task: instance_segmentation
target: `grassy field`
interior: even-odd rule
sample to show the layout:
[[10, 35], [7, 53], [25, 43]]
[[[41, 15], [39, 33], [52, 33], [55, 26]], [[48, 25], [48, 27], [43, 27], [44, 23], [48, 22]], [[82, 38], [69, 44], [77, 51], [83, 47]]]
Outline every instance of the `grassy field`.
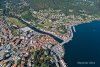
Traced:
[[5, 21], [9, 22], [9, 24], [15, 25], [19, 27], [25, 27], [26, 25], [21, 23], [18, 19], [10, 17], [5, 19], [7, 20]]
[[38, 22], [37, 27], [47, 30], [51, 29], [49, 28], [52, 27], [52, 22], [51, 22], [48, 20], [47, 20], [44, 22], [39, 24]]

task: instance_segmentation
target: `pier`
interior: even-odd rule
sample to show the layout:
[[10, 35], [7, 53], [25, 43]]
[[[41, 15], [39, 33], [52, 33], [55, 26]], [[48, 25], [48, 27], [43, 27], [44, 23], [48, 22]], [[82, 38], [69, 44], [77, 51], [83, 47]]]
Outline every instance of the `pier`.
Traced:
[[76, 32], [75, 26], [72, 26], [73, 32]]

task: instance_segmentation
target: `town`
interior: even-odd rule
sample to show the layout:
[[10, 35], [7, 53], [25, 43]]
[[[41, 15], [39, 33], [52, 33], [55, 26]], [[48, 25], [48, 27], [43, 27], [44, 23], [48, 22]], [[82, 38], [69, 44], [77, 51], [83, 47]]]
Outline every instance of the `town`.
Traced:
[[[16, 29], [17, 35], [13, 35], [12, 33], [12, 29], [16, 28], [15, 27], [7, 25], [7, 22], [5, 21], [1, 18], [0, 19], [0, 66], [7, 67], [23, 67], [28, 66], [28, 67], [32, 66], [33, 67], [37, 67], [38, 65], [42, 67], [48, 67], [51, 65], [54, 65], [54, 67], [58, 67], [63, 66], [61, 67], [66, 67], [65, 63], [63, 59], [64, 53], [64, 51], [61, 45], [51, 37], [47, 35], [38, 33], [39, 32], [36, 32], [28, 27], [27, 27]], [[39, 63], [41, 62], [45, 62], [43, 64]], [[47, 66], [46, 65], [46, 63], [48, 63]], [[35, 58], [36, 56], [37, 58], [37, 59]]]
[[68, 67], [68, 65], [69, 64], [65, 63], [64, 56], [65, 52], [64, 48], [64, 44], [69, 42], [73, 37], [73, 32], [76, 32], [75, 27], [77, 25], [84, 23], [88, 23], [93, 20], [100, 20], [100, 15], [97, 4], [99, 4], [99, 1], [96, 2], [92, 1], [84, 0], [80, 1], [76, 1], [76, 0], [72, 2], [73, 1], [61, 0], [63, 1], [57, 0], [15, 0], [1, 0], [0, 3], [0, 67]]

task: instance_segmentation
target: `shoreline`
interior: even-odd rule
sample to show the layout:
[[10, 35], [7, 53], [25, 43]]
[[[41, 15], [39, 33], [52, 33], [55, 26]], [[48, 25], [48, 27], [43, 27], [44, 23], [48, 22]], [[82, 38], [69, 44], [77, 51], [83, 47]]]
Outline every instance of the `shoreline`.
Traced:
[[[69, 66], [75, 66], [73, 64], [75, 64], [75, 62], [77, 62], [77, 59], [76, 58], [72, 59], [73, 58], [73, 56], [71, 56], [73, 54], [74, 55], [75, 53], [73, 51], [75, 51], [76, 50], [76, 52], [78, 55], [75, 55], [77, 57], [77, 56], [80, 56], [78, 59], [80, 59], [82, 55], [83, 56], [85, 53], [84, 54], [78, 54], [79, 53], [81, 52], [79, 51], [81, 48], [85, 48], [86, 46], [88, 47], [91, 46], [91, 48], [95, 49], [91, 45], [88, 46], [87, 45], [86, 43], [90, 44], [89, 43], [95, 45], [94, 43], [91, 43], [92, 40], [94, 39], [88, 38], [92, 36], [95, 34], [99, 35], [99, 32], [98, 31], [99, 29], [98, 29], [99, 27], [98, 27], [100, 23], [99, 23], [100, 21], [97, 20], [95, 21], [93, 20], [93, 21], [91, 21], [90, 23], [83, 24], [76, 27], [77, 32], [73, 34], [75, 35], [75, 41], [73, 37], [73, 41], [70, 42], [70, 43], [67, 43], [64, 46], [65, 47], [65, 51], [66, 51], [65, 55], [64, 55], [65, 57], [64, 58], [65, 58], [65, 63], [68, 63], [69, 64]], [[74, 48], [75, 46], [77, 47], [77, 46], [80, 46], [80, 44], [84, 45], [83, 43], [85, 43], [85, 46], [81, 46], [81, 48], [78, 49], [78, 48], [76, 48], [74, 50], [69, 48]], [[91, 33], [91, 35], [88, 34], [88, 35], [87, 35], [87, 33], [82, 33], [82, 30], [85, 28], [86, 31], [83, 32], [88, 32]], [[83, 59], [85, 58], [86, 59], [86, 61], [89, 61], [87, 60], [89, 58], [89, 55], [88, 54], [90, 52], [88, 51], [88, 52], [87, 54], [86, 57], [83, 58]], [[78, 43], [79, 38], [83, 40], [86, 40], [86, 42], [85, 41], [83, 41], [83, 43], [80, 42]], [[85, 39], [85, 37], [78, 34], [82, 34], [83, 35], [89, 36], [87, 39]], [[92, 33], [92, 32], [94, 32], [93, 30], [95, 29], [96, 30], [95, 33]], [[72, 61], [76, 60], [75, 62]], [[83, 38], [80, 38], [80, 37], [83, 37]], [[74, 45], [74, 44], [77, 44], [77, 45]], [[71, 45], [71, 46], [68, 46], [68, 45]], [[97, 31], [98, 33], [96, 33]], [[89, 41], [87, 41], [88, 39]], [[88, 48], [86, 50], [88, 50]], [[70, 58], [68, 59], [68, 57]], [[69, 62], [70, 60], [71, 62]], [[93, 54], [93, 53], [90, 53]], [[90, 28], [88, 29], [88, 28]], [[79, 33], [77, 34], [77, 33]], [[97, 38], [95, 37], [95, 38]], [[85, 50], [83, 49], [83, 50]], [[70, 50], [72, 50], [70, 51]], [[94, 53], [96, 53], [94, 52]], [[96, 58], [96, 59], [98, 59]], [[91, 30], [92, 30], [92, 31]], [[79, 37], [78, 37], [79, 36]], [[98, 37], [98, 36], [97, 36]], [[94, 37], [93, 37], [94, 38]], [[89, 39], [90, 39], [90, 40]], [[98, 40], [98, 39], [97, 39]], [[89, 41], [90, 41], [90, 42]], [[93, 41], [94, 42], [94, 41]], [[97, 42], [97, 41], [96, 41]], [[73, 45], [73, 46], [72, 45]], [[72, 52], [72, 53], [71, 52]], [[94, 56], [94, 55], [93, 56]], [[88, 57], [88, 58], [87, 58]], [[92, 59], [92, 58], [91, 58]], [[82, 60], [82, 59], [81, 59]], [[97, 62], [97, 61], [96, 61]], [[77, 65], [77, 64], [76, 65]], [[88, 66], [87, 67], [88, 67]]]
[[68, 39], [63, 41], [61, 44], [61, 45], [65, 45], [63, 44], [70, 42], [68, 41], [72, 40], [73, 36], [73, 32], [71, 28], [73, 27], [70, 27], [70, 35]]
[[[79, 23], [75, 24], [74, 23], [72, 25], [69, 25], [69, 34], [68, 34], [68, 39], [65, 40], [63, 39], [62, 38], [63, 42], [60, 43], [60, 45], [63, 47], [64, 44], [70, 42], [72, 39], [73, 38], [73, 33], [74, 32], [73, 30], [72, 27], [78, 26], [76, 25], [85, 24], [85, 23], [91, 23], [92, 21], [89, 22], [79, 22]], [[54, 36], [58, 38], [61, 39], [61, 38], [56, 35], [56, 34], [52, 34], [52, 32], [46, 31], [45, 30], [39, 29], [40, 30], [47, 33], [52, 34]], [[30, 25], [29, 23], [27, 23], [28, 21], [27, 22], [23, 19], [21, 17], [20, 19], [22, 19], [24, 22], [26, 22], [26, 24], [29, 24]], [[63, 52], [65, 56], [65, 49], [63, 48]], [[64, 64], [66, 64], [66, 62], [63, 62]], [[66, 65], [65, 67], [67, 67]], [[31, 26], [32, 29], [32, 26]], [[48, 34], [45, 34], [48, 35]], [[50, 37], [52, 37], [50, 36]], [[58, 41], [56, 40], [56, 41]], [[33, 26], [34, 27], [34, 26]], [[38, 29], [38, 28], [37, 28]], [[37, 32], [37, 31], [36, 31]]]
[[[82, 24], [86, 24], [90, 23], [94, 21], [100, 21], [98, 20], [92, 20], [88, 22], [81, 22], [77, 24], [74, 24], [70, 26], [71, 35], [67, 40], [63, 40], [63, 43], [62, 41], [61, 45], [65, 45], [63, 44], [70, 42], [68, 41], [72, 40], [73, 36], [73, 32], [76, 32], [75, 26], [81, 25]], [[74, 27], [74, 30], [71, 28]]]
[[[71, 28], [82, 24], [88, 24], [94, 21], [99, 21], [97, 20], [93, 20], [93, 21], [81, 23], [81, 22], [78, 24], [77, 24], [70, 26], [70, 30], [71, 34], [70, 32], [71, 36], [66, 40], [65, 40], [61, 43], [60, 44], [63, 48], [64, 50], [64, 44], [65, 44], [71, 41], [74, 35], [73, 33], [74, 33], [73, 29]], [[64, 56], [65, 54], [65, 49], [64, 51]], [[76, 33], [76, 30], [75, 31]]]

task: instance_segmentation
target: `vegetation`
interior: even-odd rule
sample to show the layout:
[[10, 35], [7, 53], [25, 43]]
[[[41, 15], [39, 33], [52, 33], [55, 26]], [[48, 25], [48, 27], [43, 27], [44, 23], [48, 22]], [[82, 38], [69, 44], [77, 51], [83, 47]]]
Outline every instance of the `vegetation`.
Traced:
[[3, 10], [1, 8], [0, 10], [0, 16], [4, 15], [3, 14]]
[[41, 29], [50, 30], [50, 29], [52, 26], [52, 22], [51, 22], [48, 20], [45, 21], [40, 23], [36, 23], [36, 26], [40, 28]]
[[18, 19], [9, 17], [10, 18], [6, 18], [6, 20], [9, 24], [18, 26], [19, 27], [25, 27], [26, 25], [20, 22]]
[[67, 31], [66, 27], [64, 27], [66, 26], [62, 24], [58, 27], [58, 31], [62, 34], [65, 34]]
[[17, 62], [17, 67], [18, 67], [18, 65], [22, 64], [21, 63], [21, 60], [18, 60]]
[[34, 10], [38, 10], [36, 11], [43, 9], [59, 9], [63, 11], [66, 15], [72, 15], [70, 14], [79, 15], [83, 13], [90, 15], [96, 16], [100, 16], [100, 6], [99, 8], [100, 4], [100, 0], [15, 0], [17, 1], [13, 0], [1, 0], [0, 3], [1, 1], [0, 6], [0, 8], [4, 9], [6, 3], [9, 3], [7, 4], [9, 8], [8, 7], [9, 13], [15, 14], [19, 14], [20, 15], [27, 12], [24, 17], [28, 19], [30, 18], [27, 18], [27, 16], [28, 14], [28, 17], [31, 17], [29, 12]]
[[16, 30], [12, 30], [12, 34], [15, 36], [19, 35], [18, 34], [18, 31]]
[[22, 13], [21, 16], [23, 18], [26, 20], [33, 22], [32, 21], [36, 19], [33, 17], [31, 12], [27, 11], [26, 11]]
[[[32, 55], [30, 55], [34, 64], [34, 67], [50, 67], [50, 63], [49, 62], [53, 63], [49, 60], [52, 58], [53, 58], [48, 52], [47, 50], [42, 49], [31, 53], [30, 54]], [[55, 65], [53, 66], [55, 67]]]

